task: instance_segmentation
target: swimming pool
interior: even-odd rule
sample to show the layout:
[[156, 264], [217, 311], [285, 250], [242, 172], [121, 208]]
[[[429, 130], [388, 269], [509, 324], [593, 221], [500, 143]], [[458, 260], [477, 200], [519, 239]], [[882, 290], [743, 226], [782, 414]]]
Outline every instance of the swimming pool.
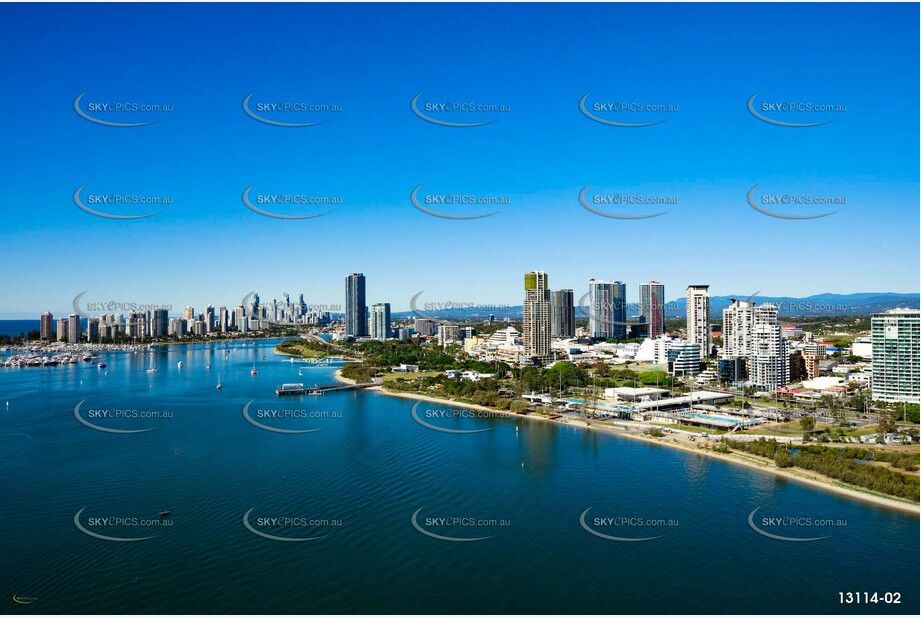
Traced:
[[745, 426], [751, 426], [757, 424], [757, 421], [750, 419], [741, 419], [733, 417], [722, 416], [698, 413], [691, 413], [684, 415], [688, 418], [696, 418], [704, 420], [717, 421], [742, 425]]

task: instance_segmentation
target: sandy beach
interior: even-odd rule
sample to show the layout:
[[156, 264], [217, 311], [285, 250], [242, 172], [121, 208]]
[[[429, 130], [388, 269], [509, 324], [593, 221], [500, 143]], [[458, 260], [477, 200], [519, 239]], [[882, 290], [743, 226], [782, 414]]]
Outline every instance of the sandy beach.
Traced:
[[[921, 511], [921, 506], [917, 504], [845, 484], [841, 482], [809, 471], [792, 468], [782, 469], [776, 467], [768, 460], [736, 451], [727, 454], [714, 451], [692, 443], [683, 443], [673, 436], [657, 438], [646, 435], [639, 431], [635, 431], [595, 422], [588, 424], [581, 421], [572, 421], [566, 417], [562, 420], [554, 420], [542, 415], [534, 414], [520, 414], [479, 405], [412, 393], [401, 393], [388, 391], [377, 385], [366, 390], [380, 392], [385, 395], [407, 399], [449, 405], [493, 413], [499, 415], [567, 426], [593, 431], [598, 431], [661, 446], [669, 447], [743, 466], [858, 500], [880, 506], [918, 515]], [[335, 379], [352, 384], [356, 381], [341, 376], [341, 370], [336, 370]]]

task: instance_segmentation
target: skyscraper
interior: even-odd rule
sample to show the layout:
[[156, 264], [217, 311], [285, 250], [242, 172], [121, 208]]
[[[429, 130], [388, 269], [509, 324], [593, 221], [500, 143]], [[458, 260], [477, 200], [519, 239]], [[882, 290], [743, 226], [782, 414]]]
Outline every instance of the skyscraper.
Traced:
[[696, 343], [700, 346], [702, 359], [709, 357], [711, 346], [709, 320], [709, 300], [708, 285], [692, 285], [687, 287], [687, 340], [692, 343]]
[[99, 342], [100, 334], [100, 319], [97, 317], [92, 317], [87, 319], [87, 341], [90, 343], [95, 343]]
[[729, 358], [747, 356], [751, 353], [754, 302], [731, 299], [730, 306], [723, 310], [723, 318], [722, 331], [723, 345], [722, 358]]
[[752, 309], [752, 340], [749, 358], [749, 383], [765, 391], [772, 391], [787, 385], [789, 378], [789, 357], [787, 343], [782, 337], [777, 306], [769, 303], [765, 303]]
[[422, 318], [415, 318], [413, 321], [413, 329], [421, 336], [430, 336], [434, 334], [434, 330], [435, 324], [434, 320]]
[[215, 330], [215, 310], [213, 306], [209, 304], [206, 308], [204, 313], [205, 331], [206, 333], [210, 333]]
[[526, 295], [523, 304], [523, 330], [525, 349], [525, 355], [532, 357], [536, 357], [540, 360], [550, 359], [550, 293], [547, 274], [542, 271], [533, 271], [525, 274], [525, 291]]
[[67, 338], [69, 343], [78, 343], [81, 341], [82, 331], [82, 325], [79, 314], [71, 314], [68, 316], [67, 333]]
[[56, 325], [56, 340], [59, 342], [68, 342], [68, 320], [65, 318], [58, 318]]
[[169, 334], [168, 329], [169, 324], [168, 311], [165, 309], [154, 309], [153, 314], [152, 335], [155, 337], [165, 337]]
[[40, 317], [40, 336], [41, 340], [50, 341], [53, 337], [53, 315], [49, 312], [43, 312]]
[[383, 341], [390, 337], [391, 327], [391, 309], [389, 303], [377, 303], [371, 306], [370, 315], [370, 337], [378, 340]]
[[554, 291], [551, 294], [551, 337], [558, 338], [573, 338], [575, 335], [575, 312], [573, 290], [569, 289]]
[[626, 339], [626, 285], [619, 281], [606, 281], [591, 279], [589, 283], [589, 333], [591, 337], [598, 339]]
[[882, 313], [873, 314], [871, 321], [872, 349], [872, 396], [874, 400], [893, 402], [921, 403], [921, 314], [918, 310], [904, 309], [895, 309]]
[[640, 304], [640, 314], [641, 322], [648, 323], [649, 338], [654, 339], [664, 334], [665, 314], [664, 285], [656, 281], [640, 284], [639, 288]]
[[365, 283], [365, 276], [361, 273], [353, 273], [346, 276], [345, 284], [346, 299], [345, 306], [345, 316], [346, 334], [355, 337], [363, 337], [368, 335], [368, 328]]

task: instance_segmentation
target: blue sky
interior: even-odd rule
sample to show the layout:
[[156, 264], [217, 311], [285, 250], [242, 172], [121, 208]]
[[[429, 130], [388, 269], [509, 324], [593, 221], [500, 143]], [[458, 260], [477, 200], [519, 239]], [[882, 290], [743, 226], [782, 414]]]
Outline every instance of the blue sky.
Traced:
[[[524, 271], [546, 270], [552, 287], [583, 291], [591, 277], [626, 281], [629, 301], [636, 302], [638, 282], [663, 281], [668, 299], [681, 296], [688, 283], [709, 283], [712, 294], [808, 295], [822, 292], [917, 291], [919, 278], [918, 5], [905, 4], [739, 5], [412, 5], [182, 5], [0, 5], [5, 36], [0, 41], [4, 101], [1, 180], [5, 191], [0, 317], [31, 317], [44, 310], [67, 311], [74, 296], [191, 306], [234, 304], [255, 288], [266, 298], [303, 292], [310, 303], [342, 304], [344, 275], [359, 270], [368, 278], [368, 302], [388, 302], [401, 311], [420, 290], [428, 300], [520, 304]], [[292, 221], [263, 217], [245, 208], [240, 194], [253, 183], [258, 191], [342, 197], [327, 217]], [[665, 216], [632, 222], [597, 216], [580, 207], [577, 193], [591, 183], [591, 194], [623, 193], [678, 197]], [[126, 221], [97, 218], [78, 209], [71, 195], [82, 184], [87, 194], [116, 192], [173, 197], [156, 217]], [[497, 216], [474, 220], [445, 220], [415, 210], [408, 195], [420, 183], [424, 192], [510, 197]], [[799, 221], [770, 218], [747, 206], [745, 193], [757, 183], [764, 193], [845, 196], [847, 205], [803, 210], [774, 208], [785, 213], [838, 211], [827, 218]], [[487, 126], [457, 129], [428, 123], [411, 114], [409, 100], [422, 91], [422, 100], [509, 104], [511, 112], [472, 114], [469, 121], [499, 120]], [[241, 99], [252, 92], [255, 100], [338, 104], [343, 111], [273, 116], [289, 122], [329, 120], [315, 127], [285, 128], [261, 124], [243, 114]], [[678, 105], [678, 112], [604, 116], [629, 122], [666, 119], [652, 128], [619, 128], [593, 122], [579, 112], [578, 101], [591, 92], [590, 102], [623, 101]], [[84, 102], [117, 101], [173, 105], [171, 113], [95, 115], [120, 122], [160, 120], [138, 128], [111, 128], [83, 120], [73, 111], [74, 98], [85, 91]], [[785, 128], [759, 121], [746, 111], [746, 101], [758, 91], [758, 103], [787, 101], [844, 104], [846, 113], [774, 113], [775, 118], [798, 123], [834, 119], [821, 127]], [[662, 207], [598, 207], [613, 212], [658, 212]], [[328, 210], [312, 206], [276, 209], [297, 215]], [[440, 210], [456, 214], [496, 210], [457, 206]], [[132, 214], [151, 211], [145, 207], [99, 209]], [[431, 113], [436, 119], [468, 121], [465, 115]]]

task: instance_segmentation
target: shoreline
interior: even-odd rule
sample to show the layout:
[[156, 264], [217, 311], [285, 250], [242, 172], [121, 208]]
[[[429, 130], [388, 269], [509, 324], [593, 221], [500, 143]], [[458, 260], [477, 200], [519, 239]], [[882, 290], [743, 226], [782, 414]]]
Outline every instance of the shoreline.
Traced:
[[[921, 505], [878, 494], [859, 488], [845, 485], [839, 481], [825, 477], [806, 471], [796, 472], [769, 466], [766, 459], [763, 463], [753, 456], [742, 456], [734, 452], [727, 454], [644, 435], [640, 433], [596, 422], [591, 424], [564, 422], [533, 414], [521, 414], [480, 405], [413, 393], [402, 393], [386, 391], [382, 386], [375, 386], [364, 390], [380, 392], [385, 395], [407, 399], [463, 407], [505, 416], [552, 423], [561, 426], [605, 433], [660, 446], [669, 447], [742, 466], [860, 501], [916, 515], [921, 514]], [[341, 370], [337, 368], [334, 379], [351, 384], [356, 382], [341, 375]]]

